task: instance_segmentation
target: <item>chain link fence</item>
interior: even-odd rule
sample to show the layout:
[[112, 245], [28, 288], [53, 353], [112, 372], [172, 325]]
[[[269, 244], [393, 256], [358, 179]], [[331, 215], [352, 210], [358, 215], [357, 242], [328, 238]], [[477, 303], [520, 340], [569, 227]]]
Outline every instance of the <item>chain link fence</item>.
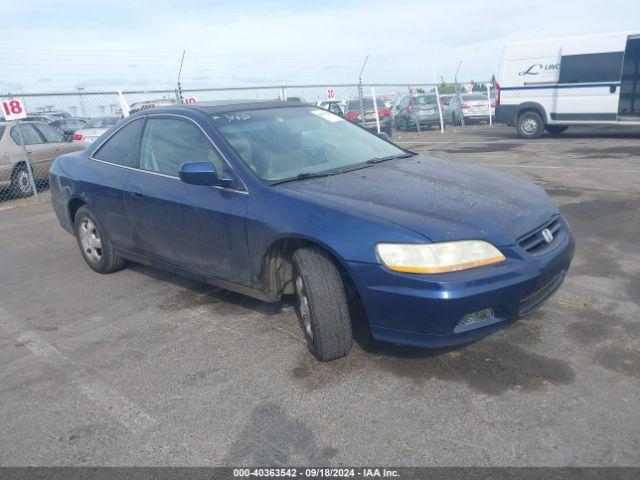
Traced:
[[[122, 92], [132, 112], [179, 103], [193, 103], [235, 100], [273, 100], [302, 101], [329, 109], [376, 132], [383, 132], [392, 137], [395, 131], [423, 132], [434, 129], [444, 130], [449, 125], [464, 126], [470, 122], [485, 121], [490, 123], [494, 101], [492, 88], [483, 89], [486, 84], [474, 84], [476, 90], [469, 96], [462, 86], [455, 86], [456, 93], [441, 93], [442, 86], [431, 83], [415, 84], [340, 84], [286, 85], [172, 90], [144, 90]], [[18, 97], [28, 113], [28, 117], [20, 122], [0, 122], [0, 210], [23, 204], [47, 201], [49, 169], [54, 159], [63, 154], [84, 149], [122, 117], [118, 94], [114, 91], [94, 92], [79, 88], [73, 92], [47, 93], [14, 93], [0, 94], [0, 101]]]

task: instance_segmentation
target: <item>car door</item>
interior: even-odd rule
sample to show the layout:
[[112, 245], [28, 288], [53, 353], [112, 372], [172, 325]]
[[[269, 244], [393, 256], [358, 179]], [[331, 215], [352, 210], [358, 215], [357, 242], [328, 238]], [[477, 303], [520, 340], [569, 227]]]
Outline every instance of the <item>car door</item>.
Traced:
[[615, 121], [617, 117], [620, 90], [619, 85], [622, 66], [623, 52], [616, 52], [594, 53], [569, 55], [564, 53], [561, 58], [559, 81], [557, 90], [556, 113], [552, 115], [552, 120], [560, 122], [592, 122]]
[[[131, 173], [125, 189], [125, 204], [134, 232], [137, 253], [189, 270], [249, 286], [250, 278], [245, 221], [248, 199], [248, 194], [218, 151], [195, 121], [182, 116], [152, 115], [148, 118], [142, 137], [139, 160], [139, 169]], [[179, 179], [178, 172], [182, 163], [209, 161], [213, 163], [219, 175], [233, 179], [230, 188], [186, 184]]]
[[618, 120], [640, 122], [640, 35], [628, 36], [624, 57], [621, 80], [620, 95], [618, 110]]
[[125, 181], [137, 164], [138, 147], [145, 119], [138, 118], [125, 123], [93, 151], [89, 161], [84, 170], [85, 184], [78, 186], [86, 196], [90, 207], [96, 215], [102, 224], [114, 246], [125, 251], [133, 251], [133, 231], [125, 209], [124, 196]]
[[34, 123], [33, 125], [40, 133], [44, 140], [44, 145], [42, 148], [42, 157], [40, 161], [40, 168], [47, 176], [54, 159], [60, 155], [80, 149], [78, 147], [68, 142], [65, 142], [65, 137], [63, 131], [53, 126], [43, 123]]
[[41, 133], [35, 127], [36, 123], [18, 123], [11, 126], [10, 136], [16, 148], [12, 148], [9, 153], [11, 162], [15, 164], [24, 161], [21, 145], [21, 133], [33, 171], [35, 178], [39, 179], [48, 177], [50, 162], [48, 162], [48, 152], [49, 148], [46, 144], [45, 140]]

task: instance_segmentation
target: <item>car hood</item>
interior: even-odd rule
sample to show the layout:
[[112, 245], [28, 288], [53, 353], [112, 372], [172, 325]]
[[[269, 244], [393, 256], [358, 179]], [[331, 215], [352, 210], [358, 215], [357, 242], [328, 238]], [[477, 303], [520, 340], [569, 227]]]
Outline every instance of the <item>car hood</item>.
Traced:
[[280, 187], [339, 204], [345, 207], [380, 217], [410, 229], [435, 242], [440, 241], [468, 239], [484, 239], [498, 246], [512, 245], [517, 238], [541, 225], [557, 213], [557, 209], [543, 190], [534, 184], [500, 172], [459, 162], [447, 161], [419, 155], [414, 157], [383, 162], [370, 167], [327, 177], [313, 178], [284, 183]]

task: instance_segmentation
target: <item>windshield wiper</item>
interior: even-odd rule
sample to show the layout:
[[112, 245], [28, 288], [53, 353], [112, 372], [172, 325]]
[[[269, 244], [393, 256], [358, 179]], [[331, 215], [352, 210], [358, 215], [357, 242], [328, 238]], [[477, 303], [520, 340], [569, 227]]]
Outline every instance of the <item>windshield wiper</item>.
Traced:
[[274, 181], [269, 183], [270, 185], [274, 185], [286, 182], [311, 178], [325, 177], [331, 175], [335, 175], [336, 173], [328, 171], [329, 172], [304, 172], [297, 175], [296, 176]]
[[393, 159], [406, 158], [417, 155], [417, 153], [408, 151], [402, 154], [397, 154], [384, 157], [379, 157], [373, 158], [362, 163], [337, 168], [321, 172], [304, 172], [292, 177], [287, 178], [270, 182], [269, 185], [275, 185], [287, 182], [312, 178], [326, 177], [361, 169], [377, 163]]
[[407, 153], [391, 155], [383, 157], [375, 157], [366, 161], [367, 164], [374, 164], [390, 160], [404, 158], [406, 158], [417, 155], [413, 152], [405, 152]]

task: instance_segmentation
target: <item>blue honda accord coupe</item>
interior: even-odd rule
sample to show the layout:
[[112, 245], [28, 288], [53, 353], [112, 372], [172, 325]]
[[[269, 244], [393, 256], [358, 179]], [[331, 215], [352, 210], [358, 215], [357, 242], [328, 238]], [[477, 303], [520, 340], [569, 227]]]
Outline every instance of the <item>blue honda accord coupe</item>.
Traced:
[[568, 225], [543, 190], [532, 184], [492, 170], [423, 156], [403, 149], [326, 110], [289, 102], [238, 103], [221, 105], [180, 106], [143, 111], [120, 121], [85, 151], [59, 156], [50, 170], [53, 207], [62, 226], [76, 237], [84, 259], [95, 272], [108, 273], [122, 268], [127, 260], [161, 268], [269, 302], [278, 302], [283, 294], [295, 295], [296, 312], [311, 351], [319, 361], [347, 356], [353, 343], [349, 301], [360, 298], [372, 336], [381, 341], [425, 347], [442, 347], [476, 340], [535, 310], [559, 288], [569, 267], [575, 246]]

